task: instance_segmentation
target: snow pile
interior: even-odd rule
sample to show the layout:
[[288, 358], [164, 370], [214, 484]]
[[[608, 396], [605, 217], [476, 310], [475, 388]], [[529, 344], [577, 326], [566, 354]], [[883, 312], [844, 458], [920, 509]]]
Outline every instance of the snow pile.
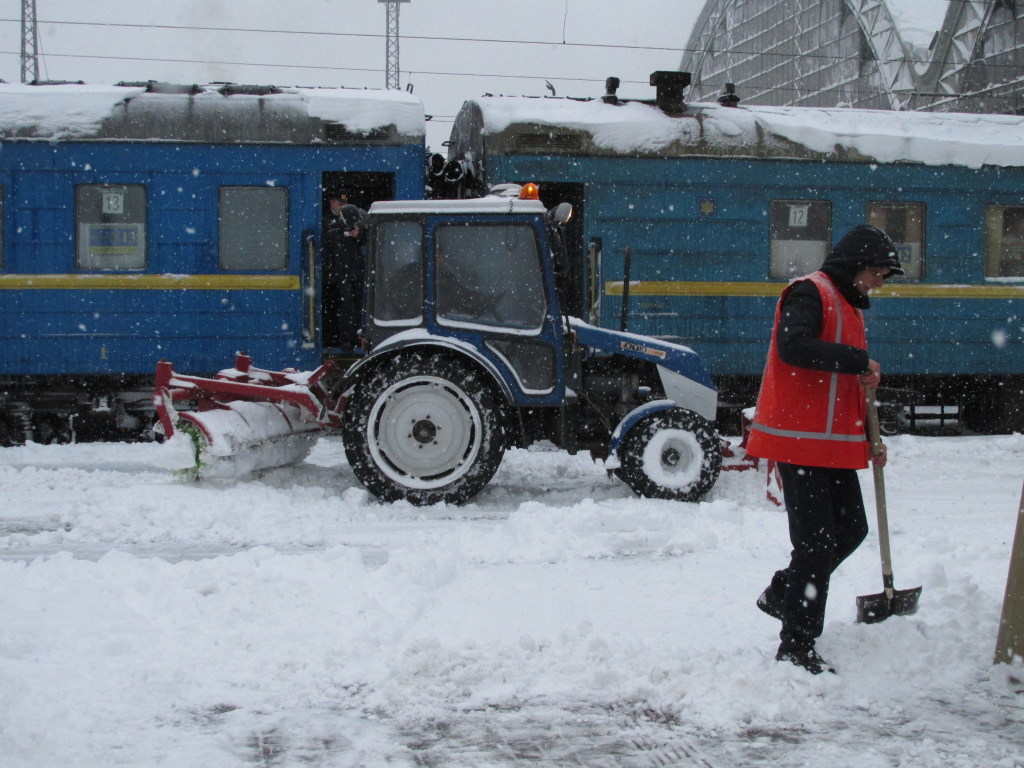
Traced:
[[1002, 166], [1024, 166], [1024, 118], [1016, 116], [955, 113], [897, 112], [864, 110], [757, 107], [755, 115], [757, 122], [772, 133], [818, 152], [831, 152], [837, 146], [854, 150], [866, 157], [883, 162], [914, 162], [932, 165], [960, 165], [977, 169], [983, 165]]
[[1017, 768], [1024, 765], [1021, 701], [1007, 681], [1008, 668], [991, 664], [1024, 463], [1024, 435], [992, 438], [892, 438], [886, 473], [897, 588], [924, 587], [919, 614], [869, 626], [854, 624], [855, 597], [882, 589], [874, 536], [836, 574], [821, 651], [842, 673], [815, 678], [773, 660], [778, 624], [756, 610], [753, 600], [788, 554], [785, 515], [764, 499], [764, 474], [725, 471], [706, 503], [690, 504], [638, 499], [586, 457], [540, 451], [511, 451], [487, 490], [462, 508], [378, 504], [353, 479], [338, 438], [321, 438], [308, 462], [243, 483], [187, 482], [152, 468], [160, 445], [37, 446], [0, 450], [0, 691], [0, 753], [5, 767], [152, 765], [437, 766], [809, 765]]
[[700, 139], [700, 127], [694, 120], [669, 117], [659, 110], [638, 102], [627, 103], [615, 106], [596, 101], [502, 96], [480, 98], [473, 101], [483, 112], [485, 133], [500, 132], [517, 123], [532, 123], [589, 132], [597, 146], [619, 152], [657, 152], [676, 142], [685, 145], [695, 143]]
[[298, 93], [306, 103], [309, 115], [327, 121], [344, 124], [348, 130], [355, 132], [366, 132], [393, 124], [400, 135], [417, 136], [424, 135], [425, 127], [424, 108], [420, 99], [405, 91], [391, 90], [379, 91], [375, 90], [294, 88], [288, 89], [288, 93]]
[[0, 134], [59, 139], [77, 138], [94, 134], [104, 119], [110, 115], [116, 106], [128, 99], [145, 92], [145, 88], [102, 85], [66, 85], [36, 86], [0, 83]]

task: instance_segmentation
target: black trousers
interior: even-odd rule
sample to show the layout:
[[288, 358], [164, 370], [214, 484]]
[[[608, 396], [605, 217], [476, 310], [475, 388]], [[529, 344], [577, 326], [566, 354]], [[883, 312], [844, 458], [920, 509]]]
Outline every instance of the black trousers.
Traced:
[[772, 589], [783, 595], [782, 649], [799, 650], [811, 647], [822, 631], [831, 573], [865, 540], [868, 530], [860, 484], [855, 470], [814, 467], [779, 463], [778, 467], [789, 523], [790, 537], [793, 548], [789, 567], [774, 574]]

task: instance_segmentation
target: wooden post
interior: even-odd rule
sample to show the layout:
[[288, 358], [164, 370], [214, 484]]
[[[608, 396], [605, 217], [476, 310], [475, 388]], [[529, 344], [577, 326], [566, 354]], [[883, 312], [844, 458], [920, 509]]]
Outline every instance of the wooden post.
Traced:
[[1022, 492], [1010, 562], [1005, 595], [993, 663], [1013, 663], [1015, 659], [1024, 657], [1024, 487]]

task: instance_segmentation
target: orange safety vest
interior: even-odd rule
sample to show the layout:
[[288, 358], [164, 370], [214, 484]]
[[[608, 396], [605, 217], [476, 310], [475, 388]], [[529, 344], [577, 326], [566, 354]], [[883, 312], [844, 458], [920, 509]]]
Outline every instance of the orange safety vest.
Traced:
[[[864, 391], [856, 375], [816, 370], [788, 365], [778, 356], [776, 339], [784, 300], [795, 281], [783, 291], [777, 306], [768, 355], [746, 452], [754, 456], [786, 463], [822, 467], [860, 469], [867, 467], [869, 454], [865, 431], [866, 405]], [[863, 312], [845, 300], [827, 275], [819, 271], [798, 280], [812, 280], [822, 299], [823, 319], [818, 339], [867, 349]]]

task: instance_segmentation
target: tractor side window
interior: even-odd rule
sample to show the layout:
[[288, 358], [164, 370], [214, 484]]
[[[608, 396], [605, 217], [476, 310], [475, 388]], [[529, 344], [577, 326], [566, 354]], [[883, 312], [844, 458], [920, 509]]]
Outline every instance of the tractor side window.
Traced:
[[371, 315], [374, 323], [379, 326], [419, 325], [422, 318], [423, 290], [423, 275], [421, 254], [422, 226], [419, 221], [384, 221], [374, 228], [373, 259], [370, 276], [373, 300]]
[[457, 224], [437, 228], [435, 244], [437, 313], [439, 320], [449, 325], [485, 325], [525, 331], [537, 331], [542, 327], [546, 311], [544, 283], [534, 228], [526, 224]]
[[146, 188], [141, 185], [105, 185], [79, 185], [76, 190], [77, 256], [77, 268], [89, 270], [143, 270], [146, 266]]
[[1016, 206], [988, 206], [986, 210], [986, 250], [985, 273], [986, 277], [1024, 277], [1024, 207]]
[[220, 267], [224, 270], [282, 270], [286, 268], [288, 257], [288, 190], [283, 187], [224, 186], [220, 188], [219, 207], [219, 241]]
[[867, 205], [867, 223], [886, 232], [897, 246], [899, 259], [905, 275], [892, 278], [896, 280], [920, 280], [923, 274], [924, 220], [924, 204], [917, 203], [872, 202]]
[[803, 200], [772, 200], [770, 208], [770, 277], [776, 279], [788, 279], [811, 273], [820, 268], [831, 245], [831, 204], [827, 201]]

